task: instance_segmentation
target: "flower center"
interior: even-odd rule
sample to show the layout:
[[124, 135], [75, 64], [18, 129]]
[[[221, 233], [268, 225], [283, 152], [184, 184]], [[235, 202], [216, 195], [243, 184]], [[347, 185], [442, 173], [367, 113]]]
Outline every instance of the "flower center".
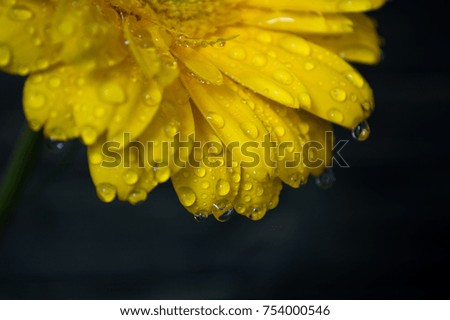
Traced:
[[150, 21], [164, 28], [172, 34], [184, 35], [188, 38], [203, 38], [214, 33], [218, 28], [235, 23], [239, 20], [239, 12], [234, 9], [239, 1], [235, 0], [130, 0], [126, 1], [122, 0], [108, 0], [113, 7], [117, 9], [145, 20]]

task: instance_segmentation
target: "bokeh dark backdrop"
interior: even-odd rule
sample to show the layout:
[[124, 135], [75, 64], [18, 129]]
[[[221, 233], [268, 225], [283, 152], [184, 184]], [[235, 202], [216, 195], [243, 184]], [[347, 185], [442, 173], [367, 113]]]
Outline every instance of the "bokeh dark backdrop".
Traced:
[[[97, 198], [88, 173], [84, 148], [77, 142], [70, 144], [60, 154], [44, 151], [8, 229], [0, 239], [0, 298], [97, 298], [101, 299], [252, 298], [330, 299], [345, 298], [450, 298], [450, 245], [449, 174], [448, 170], [450, 98], [448, 4], [444, 1], [397, 1], [391, 2], [382, 10], [373, 14], [379, 21], [379, 31], [386, 38], [385, 61], [378, 67], [359, 67], [375, 90], [377, 108], [370, 120], [373, 131], [369, 141], [362, 143], [354, 142], [343, 152], [352, 168], [336, 170], [337, 182], [333, 188], [324, 192], [311, 183], [299, 190], [284, 188], [279, 206], [260, 222], [252, 222], [239, 216], [224, 224], [211, 219], [199, 224], [180, 206], [170, 183], [156, 188], [144, 205], [135, 208], [123, 203], [103, 204]], [[23, 79], [2, 74], [0, 78], [0, 166], [2, 175], [24, 118], [21, 106], [21, 91]], [[343, 138], [349, 134], [339, 130]]]

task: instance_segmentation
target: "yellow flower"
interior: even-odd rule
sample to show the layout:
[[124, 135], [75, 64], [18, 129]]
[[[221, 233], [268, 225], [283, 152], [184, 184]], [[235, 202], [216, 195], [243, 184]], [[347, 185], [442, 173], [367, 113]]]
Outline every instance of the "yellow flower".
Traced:
[[296, 188], [311, 175], [318, 176], [331, 161], [330, 151], [332, 123], [351, 129], [363, 140], [369, 134], [364, 122], [373, 109], [372, 91], [361, 75], [343, 60], [372, 64], [380, 59], [379, 41], [373, 21], [362, 13], [380, 7], [385, 0], [45, 0], [0, 0], [0, 70], [28, 76], [24, 91], [24, 109], [31, 129], [42, 130], [49, 139], [65, 140], [79, 137], [87, 146], [91, 174], [99, 196], [105, 203], [117, 198], [136, 204], [145, 200], [149, 192], [159, 184], [171, 179], [181, 203], [199, 220], [211, 215], [222, 221], [228, 219], [231, 209], [254, 220], [262, 218], [266, 212], [277, 205], [282, 182]]

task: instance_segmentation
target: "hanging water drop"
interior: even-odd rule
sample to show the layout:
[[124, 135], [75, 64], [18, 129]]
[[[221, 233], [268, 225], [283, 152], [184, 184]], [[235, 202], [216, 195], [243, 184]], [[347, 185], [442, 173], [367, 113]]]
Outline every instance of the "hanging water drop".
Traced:
[[367, 121], [362, 121], [362, 122], [352, 129], [352, 134], [353, 138], [361, 142], [367, 140], [370, 135], [371, 129], [370, 131], [370, 127]]
[[48, 139], [45, 141], [45, 145], [48, 150], [54, 153], [56, 153], [60, 152], [64, 149], [65, 145], [65, 142], [63, 141], [58, 140], [54, 139]]
[[202, 222], [206, 220], [208, 218], [208, 214], [204, 212], [199, 212], [194, 215], [194, 219], [198, 222]]
[[336, 180], [333, 170], [330, 168], [326, 168], [322, 174], [320, 176], [316, 177], [315, 182], [317, 186], [325, 190], [331, 188], [334, 184]]

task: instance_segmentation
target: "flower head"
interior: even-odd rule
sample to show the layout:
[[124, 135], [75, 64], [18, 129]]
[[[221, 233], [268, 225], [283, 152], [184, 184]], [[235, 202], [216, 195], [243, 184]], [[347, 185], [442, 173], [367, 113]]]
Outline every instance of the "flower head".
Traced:
[[372, 64], [380, 59], [379, 41], [373, 21], [361, 12], [379, 8], [385, 0], [46, 0], [2, 0], [0, 6], [0, 70], [28, 76], [24, 91], [24, 108], [30, 127], [56, 140], [79, 138], [87, 145], [91, 174], [99, 196], [105, 203], [117, 198], [136, 204], [145, 200], [149, 192], [159, 184], [171, 179], [181, 203], [200, 220], [212, 214], [220, 221], [228, 219], [231, 210], [256, 220], [277, 205], [282, 182], [297, 188], [311, 175], [319, 176], [331, 160], [330, 150], [332, 123], [354, 130], [361, 140], [367, 138], [368, 130], [363, 124], [373, 109], [372, 91], [361, 75], [344, 60]]

